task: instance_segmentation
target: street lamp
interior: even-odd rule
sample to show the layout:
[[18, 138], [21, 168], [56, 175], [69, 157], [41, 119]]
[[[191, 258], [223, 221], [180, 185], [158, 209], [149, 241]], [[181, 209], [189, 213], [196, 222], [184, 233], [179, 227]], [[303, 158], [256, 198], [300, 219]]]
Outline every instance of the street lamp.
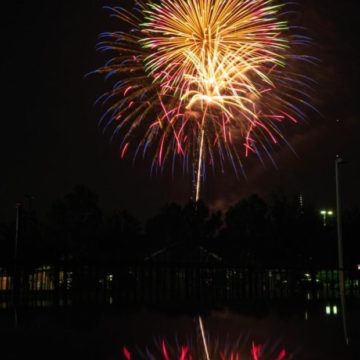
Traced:
[[341, 205], [340, 186], [339, 165], [344, 164], [344, 160], [340, 157], [337, 157], [335, 161], [335, 173], [336, 189], [337, 223], [337, 229], [338, 251], [339, 284], [342, 312], [343, 327], [345, 342], [348, 346], [350, 341], [347, 327], [346, 308], [345, 295], [344, 272], [343, 247], [342, 236]]
[[335, 213], [331, 210], [321, 210], [320, 213], [323, 217], [323, 226], [326, 227], [327, 223], [327, 216], [333, 216], [334, 214]]
[[18, 317], [17, 310], [19, 290], [18, 285], [19, 287], [18, 274], [18, 249], [20, 229], [21, 224], [21, 220], [22, 202], [17, 202], [16, 205], [16, 210], [15, 233], [14, 251], [13, 264], [13, 279], [12, 292], [12, 296], [14, 311], [14, 327], [17, 328], [18, 324]]

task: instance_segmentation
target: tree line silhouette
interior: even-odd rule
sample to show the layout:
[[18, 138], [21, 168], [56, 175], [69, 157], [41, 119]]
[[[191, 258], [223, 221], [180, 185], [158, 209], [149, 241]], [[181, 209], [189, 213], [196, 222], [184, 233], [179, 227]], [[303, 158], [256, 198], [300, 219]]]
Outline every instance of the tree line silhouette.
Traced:
[[[336, 216], [329, 218], [325, 227], [318, 209], [309, 204], [304, 206], [299, 205], [298, 197], [290, 198], [280, 195], [275, 195], [267, 202], [256, 194], [252, 195], [239, 201], [225, 211], [212, 210], [202, 201], [197, 203], [190, 201], [183, 205], [172, 203], [164, 205], [158, 213], [143, 224], [126, 210], [116, 210], [107, 215], [99, 207], [97, 194], [84, 186], [76, 186], [72, 192], [54, 202], [49, 210], [47, 222], [39, 222], [34, 212], [24, 207], [20, 219], [20, 231], [18, 251], [18, 261], [34, 265], [40, 265], [63, 261], [127, 263], [182, 263], [215, 262], [255, 268], [337, 267]], [[343, 213], [343, 229], [345, 264], [349, 268], [353, 268], [360, 263], [359, 227], [360, 213], [358, 209]], [[14, 256], [14, 245], [15, 227], [14, 223], [0, 223], [0, 265], [10, 265]]]

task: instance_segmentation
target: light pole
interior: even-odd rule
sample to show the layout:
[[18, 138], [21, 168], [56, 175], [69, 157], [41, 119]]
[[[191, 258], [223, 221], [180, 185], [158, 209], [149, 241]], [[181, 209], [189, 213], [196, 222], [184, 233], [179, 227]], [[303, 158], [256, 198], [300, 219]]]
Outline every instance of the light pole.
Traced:
[[326, 227], [327, 225], [327, 216], [333, 216], [333, 214], [334, 214], [332, 210], [321, 210], [320, 213], [323, 217], [323, 226]]
[[343, 328], [345, 341], [348, 346], [350, 341], [348, 334], [346, 314], [345, 292], [344, 279], [344, 270], [343, 251], [342, 232], [341, 209], [340, 187], [339, 170], [339, 165], [344, 163], [343, 158], [337, 157], [335, 161], [335, 169], [336, 191], [336, 195], [337, 217], [337, 228], [338, 250], [338, 258], [339, 284], [342, 312]]
[[14, 261], [13, 268], [14, 266], [13, 275], [13, 295], [14, 317], [14, 325], [16, 329], [18, 325], [17, 307], [18, 301], [19, 288], [18, 290], [19, 283], [18, 278], [18, 270], [17, 266], [18, 254], [18, 247], [20, 231], [21, 212], [22, 208], [22, 204], [23, 203], [20, 202], [16, 203], [16, 215], [15, 232], [14, 255]]

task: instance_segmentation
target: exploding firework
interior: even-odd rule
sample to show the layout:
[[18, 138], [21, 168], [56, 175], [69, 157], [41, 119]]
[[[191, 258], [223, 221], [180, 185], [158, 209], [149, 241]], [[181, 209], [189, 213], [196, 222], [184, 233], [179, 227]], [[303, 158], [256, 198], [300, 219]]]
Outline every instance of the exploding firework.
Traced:
[[98, 45], [99, 50], [112, 52], [113, 57], [97, 72], [116, 79], [115, 86], [101, 98], [108, 107], [101, 121], [105, 131], [111, 128], [112, 138], [121, 137], [121, 157], [132, 147], [135, 159], [138, 154], [144, 155], [151, 148], [154, 155], [153, 166], [162, 167], [170, 160], [173, 166], [178, 158], [182, 161], [184, 169], [194, 168], [198, 200], [201, 178], [207, 165], [214, 167], [217, 163], [223, 168], [225, 160], [229, 159], [235, 171], [242, 169], [242, 159], [252, 153], [260, 157], [264, 152], [270, 157], [274, 145], [286, 141], [279, 126], [285, 120], [297, 122], [305, 117], [302, 107], [309, 105], [307, 91], [310, 87], [311, 80], [296, 70], [299, 63], [312, 62], [309, 56], [294, 54], [297, 48], [310, 42], [305, 36], [293, 34], [293, 30], [286, 19], [285, 5], [273, 0], [161, 0], [146, 2], [136, 1], [133, 11], [117, 7], [111, 9], [111, 14], [127, 26], [129, 31], [104, 33]]

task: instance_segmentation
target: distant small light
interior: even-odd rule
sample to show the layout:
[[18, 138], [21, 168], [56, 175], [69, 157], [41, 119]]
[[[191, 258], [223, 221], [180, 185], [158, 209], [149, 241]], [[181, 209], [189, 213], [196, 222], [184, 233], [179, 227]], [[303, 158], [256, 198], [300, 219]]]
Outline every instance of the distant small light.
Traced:
[[308, 320], [309, 316], [308, 317], [308, 313], [306, 310], [305, 315], [305, 320]]
[[338, 314], [338, 309], [336, 305], [334, 306], [333, 307], [333, 314], [336, 315]]
[[320, 215], [326, 215], [326, 211], [324, 210], [323, 209], [320, 213], [322, 214]]
[[333, 215], [333, 211], [328, 211], [327, 214], [329, 215]]
[[360, 264], [359, 265], [358, 263], [357, 268], [360, 272]]
[[331, 314], [331, 307], [330, 306], [326, 306], [326, 314], [329, 315]]

